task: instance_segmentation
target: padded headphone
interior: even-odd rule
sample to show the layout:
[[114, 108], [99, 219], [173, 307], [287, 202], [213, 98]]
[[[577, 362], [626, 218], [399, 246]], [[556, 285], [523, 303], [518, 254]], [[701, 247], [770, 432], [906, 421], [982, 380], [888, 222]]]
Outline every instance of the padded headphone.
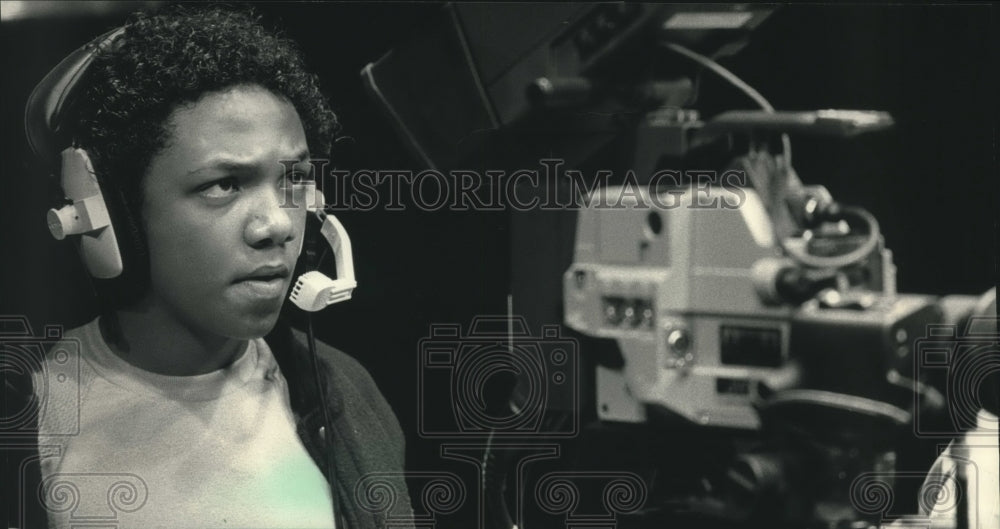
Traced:
[[48, 211], [47, 221], [51, 234], [59, 241], [70, 235], [78, 235], [78, 247], [81, 258], [90, 275], [96, 279], [95, 286], [116, 303], [125, 304], [136, 300], [147, 288], [149, 270], [145, 239], [137, 214], [129, 205], [124, 192], [96, 173], [87, 151], [79, 146], [73, 136], [74, 112], [83, 97], [89, 68], [98, 54], [119, 43], [126, 28], [119, 27], [95, 38], [66, 57], [42, 79], [29, 96], [25, 112], [25, 131], [30, 146], [36, 157], [50, 168], [58, 170], [59, 181], [66, 199], [64, 203]]
[[[34, 89], [29, 97], [25, 113], [25, 128], [30, 147], [39, 159], [54, 166], [58, 163], [61, 187], [68, 203], [48, 211], [47, 222], [51, 233], [59, 241], [70, 235], [79, 235], [79, 248], [82, 259], [91, 276], [102, 281], [103, 288], [110, 291], [118, 303], [133, 301], [147, 289], [149, 266], [145, 238], [136, 214], [119, 186], [111, 185], [95, 171], [88, 152], [78, 145], [72, 135], [73, 110], [83, 94], [88, 69], [98, 54], [120, 43], [126, 28], [120, 27], [97, 37], [62, 60]], [[339, 220], [326, 213], [324, 196], [313, 184], [306, 194], [307, 208], [319, 222], [318, 235], [333, 249], [339, 278], [334, 280], [317, 271], [310, 271], [299, 277], [292, 289], [290, 299], [303, 310], [314, 312], [334, 303], [349, 299], [356, 286], [350, 240]], [[306, 237], [315, 236], [307, 228]]]

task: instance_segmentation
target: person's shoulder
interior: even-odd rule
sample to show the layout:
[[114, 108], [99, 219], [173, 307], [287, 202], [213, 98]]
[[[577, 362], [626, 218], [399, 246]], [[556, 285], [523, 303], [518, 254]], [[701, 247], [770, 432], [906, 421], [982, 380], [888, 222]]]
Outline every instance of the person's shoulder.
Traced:
[[[369, 376], [368, 372], [360, 362], [352, 356], [344, 352], [339, 349], [319, 340], [315, 340], [316, 350], [317, 355], [328, 364], [336, 371], [344, 373], [348, 375], [362, 375]], [[293, 330], [293, 334], [297, 342], [307, 351], [308, 349], [308, 340], [306, 334], [298, 330]]]
[[[366, 397], [382, 397], [374, 380], [369, 372], [357, 359], [341, 350], [316, 339], [316, 353], [320, 360], [320, 365], [328, 367], [328, 375], [334, 379], [336, 386], [343, 390], [350, 388]], [[294, 329], [293, 334], [296, 340], [307, 350], [307, 336], [302, 332]]]
[[[394, 411], [368, 370], [355, 358], [337, 348], [317, 340], [316, 349], [321, 371], [321, 376], [329, 382], [326, 387], [328, 402], [332, 402], [336, 415], [350, 416], [353, 426], [365, 426], [380, 439], [391, 439], [401, 448], [403, 441], [403, 434]], [[292, 334], [300, 344], [308, 344], [305, 334], [295, 330]]]

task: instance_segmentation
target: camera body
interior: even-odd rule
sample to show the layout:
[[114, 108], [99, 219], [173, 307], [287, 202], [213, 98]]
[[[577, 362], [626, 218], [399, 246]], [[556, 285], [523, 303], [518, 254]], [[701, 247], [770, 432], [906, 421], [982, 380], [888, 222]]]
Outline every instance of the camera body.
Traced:
[[586, 335], [616, 340], [625, 363], [622, 367], [597, 366], [597, 414], [603, 420], [645, 423], [650, 405], [700, 425], [754, 430], [761, 427], [755, 404], [778, 390], [797, 388], [825, 390], [887, 401], [904, 408], [912, 401], [909, 394], [886, 382], [889, 371], [912, 377], [912, 347], [926, 325], [942, 320], [932, 297], [896, 294], [892, 269], [890, 252], [878, 249], [874, 265], [864, 265], [867, 279], [850, 286], [853, 302], [813, 299], [801, 304], [777, 303], [762, 294], [780, 266], [782, 251], [774, 239], [770, 217], [756, 190], [692, 186], [657, 191], [646, 188], [611, 187], [592, 197], [578, 217], [574, 262], [563, 276], [566, 325]]
[[[797, 377], [789, 352], [792, 308], [768, 305], [760, 299], [753, 282], [754, 262], [776, 256], [769, 217], [755, 191], [742, 189], [743, 201], [735, 207], [723, 207], [732, 194], [722, 189], [689, 188], [659, 195], [640, 187], [635, 201], [621, 200], [628, 187], [605, 188], [608, 200], [592, 197], [589, 206], [579, 211], [574, 261], [563, 277], [566, 325], [586, 335], [616, 339], [625, 362], [622, 369], [597, 366], [598, 415], [602, 420], [644, 422], [647, 417], [645, 406], [656, 404], [698, 424], [752, 429], [760, 426], [751, 404], [752, 384], [787, 385]], [[717, 205], [701, 208], [698, 203]]]
[[[597, 418], [605, 425], [631, 423], [668, 436], [730, 440], [728, 469], [720, 474], [700, 467], [690, 479], [709, 479], [715, 491], [691, 505], [725, 505], [725, 516], [757, 516], [773, 522], [803, 523], [869, 519], [849, 494], [851, 478], [874, 469], [892, 475], [900, 433], [909, 431], [915, 415], [931, 414], [917, 391], [934, 351], [954, 354], [964, 346], [983, 348], [985, 336], [963, 338], [950, 334], [929, 343], [923, 333], [945, 317], [935, 296], [896, 293], [892, 254], [879, 243], [865, 258], [836, 270], [809, 269], [789, 259], [787, 247], [796, 244], [833, 255], [857, 242], [845, 233], [823, 235], [819, 226], [809, 231], [814, 237], [779, 243], [766, 201], [756, 189], [692, 185], [607, 187], [592, 194], [579, 212], [573, 261], [563, 276], [565, 325], [587, 336], [613, 340], [621, 355], [620, 362], [597, 362], [595, 382]], [[696, 454], [719, 449], [681, 443], [675, 448]], [[679, 489], [670, 493], [684, 498], [692, 492]], [[971, 386], [967, 375], [955, 387]]]

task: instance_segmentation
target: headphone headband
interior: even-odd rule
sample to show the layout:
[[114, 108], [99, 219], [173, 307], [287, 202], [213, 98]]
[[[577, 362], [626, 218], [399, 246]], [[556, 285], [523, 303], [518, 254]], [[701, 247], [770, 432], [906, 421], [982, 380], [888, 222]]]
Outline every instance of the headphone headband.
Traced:
[[25, 131], [31, 149], [39, 159], [55, 164], [61, 152], [73, 143], [63, 126], [66, 113], [76, 98], [78, 89], [89, 66], [98, 52], [105, 49], [112, 44], [114, 40], [124, 33], [124, 27], [119, 27], [100, 36], [73, 52], [52, 69], [34, 89], [28, 99], [25, 112]]

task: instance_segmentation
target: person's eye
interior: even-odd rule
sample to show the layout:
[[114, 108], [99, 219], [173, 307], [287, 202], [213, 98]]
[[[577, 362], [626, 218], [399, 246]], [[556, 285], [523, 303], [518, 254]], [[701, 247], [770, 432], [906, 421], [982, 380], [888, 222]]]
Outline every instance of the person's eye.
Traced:
[[281, 181], [283, 185], [301, 185], [315, 182], [311, 171], [294, 170], [289, 172], [284, 175]]
[[223, 199], [231, 196], [239, 190], [239, 184], [236, 178], [231, 177], [227, 177], [203, 185], [198, 188], [198, 192], [204, 197], [212, 199]]
[[288, 191], [296, 190], [306, 185], [315, 183], [312, 173], [307, 171], [291, 171], [281, 176], [278, 182], [279, 188]]

